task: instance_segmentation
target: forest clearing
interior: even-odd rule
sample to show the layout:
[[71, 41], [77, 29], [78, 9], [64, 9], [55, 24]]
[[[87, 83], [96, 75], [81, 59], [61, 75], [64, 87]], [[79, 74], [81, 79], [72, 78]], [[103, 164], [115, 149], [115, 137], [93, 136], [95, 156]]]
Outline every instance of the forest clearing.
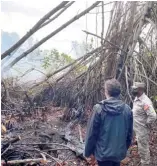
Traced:
[[[99, 9], [98, 13], [91, 14], [94, 20], [96, 14], [96, 24], [97, 22], [97, 14], [101, 15], [101, 34], [95, 33], [80, 29], [84, 34], [92, 40], [86, 44], [86, 53], [75, 59], [69, 55], [54, 49], [42, 54], [46, 54], [42, 63], [43, 71], [37, 68], [33, 67], [20, 75], [15, 77], [1, 77], [1, 165], [21, 165], [25, 166], [34, 165], [75, 166], [83, 166], [87, 165], [92, 166], [97, 166], [96, 160], [88, 160], [84, 156], [85, 138], [87, 127], [87, 122], [91, 117], [93, 106], [105, 98], [104, 91], [104, 82], [109, 79], [115, 78], [120, 82], [122, 89], [120, 98], [132, 108], [133, 98], [131, 88], [134, 82], [144, 82], [146, 86], [146, 94], [151, 99], [154, 108], [157, 113], [157, 1], [141, 1], [131, 2], [115, 1], [106, 3], [105, 1], [96, 1], [84, 10], [80, 11], [76, 14], [71, 14], [71, 18], [66, 22], [43, 38], [26, 50], [20, 53], [4, 67], [2, 73], [13, 68], [33, 52], [44, 43], [51, 39], [76, 21], [85, 16], [98, 7]], [[33, 35], [49, 24], [55, 24], [55, 21], [68, 10], [77, 2], [73, 1], [64, 1], [59, 3], [48, 12], [18, 41], [7, 50], [0, 55], [2, 61], [12, 55]], [[121, 163], [121, 166], [140, 166], [140, 158], [138, 153], [137, 144], [134, 138], [125, 158]], [[151, 130], [149, 137], [150, 153], [151, 159], [150, 166], [157, 166], [157, 121], [155, 121]], [[35, 70], [39, 72], [43, 75], [42, 79], [35, 78], [35, 81], [25, 82], [19, 82]], [[105, 24], [105, 6], [113, 4], [110, 12], [109, 25]], [[95, 48], [93, 40], [96, 39], [99, 44]]]

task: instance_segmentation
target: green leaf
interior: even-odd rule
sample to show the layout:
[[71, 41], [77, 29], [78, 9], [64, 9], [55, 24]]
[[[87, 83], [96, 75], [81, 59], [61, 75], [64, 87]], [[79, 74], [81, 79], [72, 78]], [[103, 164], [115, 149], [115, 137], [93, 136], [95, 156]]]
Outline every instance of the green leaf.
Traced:
[[47, 70], [52, 70], [50, 71], [54, 70], [58, 69], [58, 68], [66, 65], [74, 61], [71, 57], [71, 56], [68, 55], [64, 53], [59, 53], [59, 51], [55, 49], [54, 49], [50, 51], [45, 51], [45, 55], [46, 54], [43, 61], [42, 67]]

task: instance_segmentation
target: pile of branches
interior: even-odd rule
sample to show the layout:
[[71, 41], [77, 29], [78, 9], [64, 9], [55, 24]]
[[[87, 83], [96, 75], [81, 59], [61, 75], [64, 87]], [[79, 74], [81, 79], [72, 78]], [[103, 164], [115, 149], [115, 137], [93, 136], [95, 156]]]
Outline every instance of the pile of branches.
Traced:
[[[48, 87], [53, 89], [52, 101], [57, 102], [57, 105], [72, 107], [75, 105], [85, 105], [85, 107], [92, 106], [97, 102], [104, 98], [103, 89], [104, 81], [110, 78], [116, 78], [122, 83], [122, 99], [129, 103], [132, 101], [131, 90], [131, 86], [134, 81], [141, 81], [145, 82], [147, 88], [146, 93], [156, 101], [157, 75], [157, 21], [157, 4], [155, 1], [145, 2], [138, 1], [134, 2], [113, 2], [113, 6], [108, 27], [106, 34], [104, 32], [104, 6], [104, 2], [97, 1], [85, 10], [71, 19], [53, 32], [44, 38], [25, 52], [17, 57], [8, 67], [12, 67], [23, 58], [46, 41], [58, 33], [63, 29], [87, 13], [94, 8], [99, 6], [101, 8], [102, 16], [102, 31], [100, 36], [87, 31], [82, 31], [88, 35], [94, 36], [100, 39], [100, 46], [87, 53], [70, 64], [61, 68], [56, 71], [45, 76], [45, 79], [31, 87], [31, 90], [41, 86], [43, 90], [43, 85], [47, 84]], [[43, 17], [23, 38], [12, 47], [4, 53], [2, 55], [2, 59], [9, 55], [34, 33], [55, 19], [75, 2], [64, 1]], [[87, 68], [80, 72], [76, 72], [80, 66], [87, 66]], [[56, 15], [52, 17], [55, 13]]]

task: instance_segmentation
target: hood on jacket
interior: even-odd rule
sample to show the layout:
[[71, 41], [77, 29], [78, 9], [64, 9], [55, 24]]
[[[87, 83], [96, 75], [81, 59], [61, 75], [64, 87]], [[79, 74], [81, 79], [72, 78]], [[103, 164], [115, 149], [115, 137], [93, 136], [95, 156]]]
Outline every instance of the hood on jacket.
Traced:
[[125, 105], [125, 103], [123, 103], [120, 99], [114, 98], [110, 98], [105, 100], [104, 100], [100, 103], [104, 106], [102, 107], [103, 111], [104, 111], [110, 114], [114, 115], [118, 115], [122, 113], [124, 109]]

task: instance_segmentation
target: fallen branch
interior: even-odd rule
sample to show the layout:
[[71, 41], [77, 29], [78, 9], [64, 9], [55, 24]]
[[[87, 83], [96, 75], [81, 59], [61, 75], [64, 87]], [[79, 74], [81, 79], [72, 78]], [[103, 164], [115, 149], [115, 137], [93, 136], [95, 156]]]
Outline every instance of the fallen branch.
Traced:
[[[8, 161], [6, 162], [2, 160], [1, 165], [5, 166], [6, 165], [7, 166], [7, 165], [16, 165], [16, 164], [22, 164], [22, 163], [31, 163], [31, 162], [35, 162], [35, 163], [45, 163], [46, 162], [46, 163], [48, 162], [47, 160], [46, 161], [43, 158], [38, 158], [38, 159], [23, 159], [23, 160], [11, 160], [11, 161]], [[49, 162], [50, 162], [50, 161]]]
[[149, 88], [148, 90], [149, 83], [147, 75], [145, 69], [143, 65], [138, 58], [135, 58], [140, 64], [141, 65], [145, 75], [145, 77], [147, 81], [147, 94], [148, 96]]
[[83, 143], [82, 132], [81, 131], [81, 127], [82, 126], [78, 125], [79, 134], [80, 138], [80, 143]]
[[64, 7], [61, 11], [52, 18], [46, 22], [42, 24], [39, 28], [42, 28], [48, 24], [53, 21], [59, 16], [68, 8], [76, 1], [72, 1]]
[[[104, 6], [110, 4], [115, 3], [113, 2], [109, 2], [107, 3], [103, 3], [103, 5]], [[98, 7], [102, 6], [102, 5], [98, 5], [97, 7]]]
[[53, 157], [45, 152], [41, 151], [37, 149], [34, 149], [34, 150], [43, 154], [49, 157], [53, 160], [60, 166], [61, 166], [60, 161], [57, 159]]
[[21, 137], [19, 136], [16, 137], [12, 139], [7, 141], [8, 142], [4, 144], [7, 145], [20, 141], [18, 140], [21, 140]]
[[10, 149], [11, 145], [11, 143], [8, 147], [8, 149], [7, 147], [1, 155], [2, 156]]
[[99, 38], [110, 44], [115, 47], [126, 53], [128, 53], [126, 51], [122, 49], [118, 46], [111, 42], [97, 35], [87, 31], [83, 30], [83, 32], [86, 32], [84, 33], [89, 34]]
[[[16, 145], [51, 145], [62, 146], [68, 148], [68, 149], [73, 151], [75, 149], [73, 148], [68, 146], [68, 145], [56, 143], [20, 143], [18, 144], [13, 144]], [[3, 144], [3, 143], [2, 142], [2, 144]]]
[[128, 73], [127, 66], [125, 66], [125, 77], [127, 89], [127, 92], [131, 101], [132, 103], [133, 101], [129, 91], [128, 77]]

